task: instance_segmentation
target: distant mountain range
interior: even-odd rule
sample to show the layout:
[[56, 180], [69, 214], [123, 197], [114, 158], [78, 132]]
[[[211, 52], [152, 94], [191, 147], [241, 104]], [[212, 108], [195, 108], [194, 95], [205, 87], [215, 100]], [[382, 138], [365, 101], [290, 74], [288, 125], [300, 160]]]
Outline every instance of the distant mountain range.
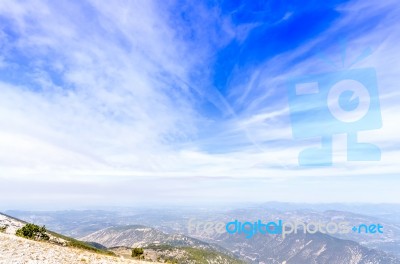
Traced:
[[[203, 242], [199, 240], [181, 235], [169, 235], [155, 229], [142, 226], [127, 226], [112, 228], [95, 232], [93, 235], [85, 238], [92, 241], [95, 240], [99, 242], [83, 242], [48, 231], [51, 239], [47, 242], [40, 242], [16, 236], [16, 230], [24, 226], [28, 223], [19, 219], [0, 213], [0, 263], [32, 263], [30, 262], [51, 264], [68, 263], [122, 263], [131, 264], [141, 263], [145, 260], [156, 263], [195, 264], [244, 264], [245, 262], [239, 260], [234, 257], [232, 253], [219, 246]], [[140, 247], [145, 251], [140, 262], [131, 256], [132, 252], [132, 248]], [[129, 246], [123, 246], [128, 244], [133, 244]]]
[[99, 243], [109, 248], [118, 246], [133, 247], [147, 247], [151, 245], [170, 245], [176, 247], [187, 247], [212, 251], [216, 251], [234, 257], [227, 249], [237, 255], [248, 263], [280, 263], [307, 264], [311, 263], [326, 264], [346, 264], [377, 263], [394, 264], [400, 263], [400, 260], [386, 253], [364, 247], [355, 242], [347, 240], [343, 240], [319, 233], [313, 234], [312, 235], [300, 233], [288, 235], [284, 240], [281, 236], [273, 235], [256, 235], [250, 239], [247, 238], [243, 235], [217, 234], [212, 238], [206, 239], [210, 242], [219, 244], [220, 246], [210, 244], [179, 234], [167, 234], [156, 229], [135, 225], [133, 226], [126, 226], [112, 227], [100, 230], [81, 238], [81, 240]]
[[[156, 210], [144, 209], [127, 209], [112, 211], [79, 211], [33, 212], [7, 211], [10, 214], [51, 227], [62, 233], [69, 234], [92, 243], [97, 243], [106, 247], [132, 247], [167, 246], [181, 249], [185, 247], [217, 253], [233, 258], [237, 257], [249, 263], [288, 263], [301, 264], [305, 263], [328, 264], [373, 264], [377, 263], [388, 264], [400, 263], [400, 225], [396, 219], [397, 212], [400, 207], [393, 205], [392, 213], [394, 217], [387, 217], [391, 205], [385, 205], [382, 212], [376, 211], [375, 215], [362, 215], [360, 211], [370, 212], [371, 206], [364, 207], [357, 204], [357, 213], [335, 210], [340, 207], [350, 209], [348, 205], [330, 205], [327, 211], [322, 210], [323, 206], [313, 205], [313, 208], [301, 208], [297, 205], [276, 203], [270, 203], [243, 208], [218, 210], [203, 208], [194, 210], [174, 208], [168, 208]], [[284, 239], [276, 235], [256, 235], [249, 240], [242, 235], [216, 234], [199, 234], [188, 231], [188, 221], [193, 218], [199, 221], [217, 221], [226, 223], [235, 219], [246, 221], [253, 221], [257, 219], [273, 220], [282, 219], [289, 221], [295, 220], [307, 222], [318, 221], [345, 221], [352, 224], [369, 223], [379, 223], [383, 225], [385, 232], [374, 236], [367, 234], [335, 234], [334, 236], [320, 233], [312, 234], [305, 234], [301, 232], [289, 235]]]
[[213, 239], [207, 241], [218, 241], [220, 245], [230, 250], [244, 259], [249, 263], [280, 263], [307, 264], [311, 263], [326, 264], [339, 263], [343, 264], [374, 263], [381, 263], [389, 264], [400, 263], [399, 259], [384, 252], [367, 248], [353, 241], [340, 239], [322, 233], [306, 234], [300, 232], [296, 234], [291, 234], [283, 238], [279, 235], [271, 235], [255, 234], [251, 239], [246, 238], [244, 234], [226, 234], [215, 235]]

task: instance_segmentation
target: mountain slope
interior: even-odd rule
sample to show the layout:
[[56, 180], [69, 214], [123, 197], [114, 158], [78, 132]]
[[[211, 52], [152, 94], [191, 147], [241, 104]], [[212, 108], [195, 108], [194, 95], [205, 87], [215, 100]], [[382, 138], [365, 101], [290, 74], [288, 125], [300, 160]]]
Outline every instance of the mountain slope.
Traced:
[[[304, 205], [272, 203], [271, 204], [259, 205], [238, 209], [222, 210], [201, 210], [189, 211], [181, 209], [164, 209], [154, 210], [146, 209], [140, 210], [102, 211], [66, 211], [44, 212], [20, 211], [7, 211], [12, 215], [30, 222], [34, 221], [43, 224], [64, 234], [75, 237], [82, 237], [102, 229], [112, 226], [117, 226], [135, 223], [146, 223], [146, 225], [168, 233], [181, 233], [205, 241], [208, 237], [194, 231], [188, 232], [188, 220], [193, 219], [200, 221], [230, 222], [234, 219], [250, 220], [263, 219], [282, 219], [286, 221], [321, 222], [341, 221], [348, 222], [351, 226], [363, 223], [379, 223], [384, 226], [384, 233], [373, 236], [369, 234], [333, 234], [332, 236], [342, 239], [354, 241], [366, 247], [387, 252], [400, 258], [400, 219], [399, 213], [400, 209], [399, 204], [388, 207], [367, 206], [366, 211], [356, 207], [325, 205]], [[333, 210], [324, 210], [336, 208], [349, 209], [350, 212]], [[370, 215], [360, 215], [362, 211], [370, 212]], [[352, 213], [353, 208], [358, 213]], [[380, 208], [384, 211], [379, 213]], [[392, 215], [387, 214], [392, 211]]]
[[0, 263], [5, 264], [30, 263], [51, 264], [73, 264], [77, 263], [106, 264], [116, 263], [127, 264], [133, 264], [144, 263], [138, 261], [125, 259], [118, 257], [107, 256], [76, 248], [64, 247], [49, 243], [30, 240], [18, 237], [13, 235], [0, 233]]
[[[124, 226], [118, 230], [114, 228], [104, 229], [86, 236], [84, 240], [97, 242], [103, 244], [109, 242], [108, 246], [115, 246], [122, 244], [129, 247], [133, 246], [144, 247], [154, 243], [163, 244], [170, 244], [183, 247], [188, 246], [199, 248], [203, 246], [207, 249], [215, 249], [215, 244], [227, 249], [251, 263], [297, 263], [312, 263], [347, 264], [351, 263], [386, 264], [400, 263], [398, 258], [394, 257], [388, 254], [399, 252], [397, 243], [387, 255], [380, 249], [374, 250], [369, 248], [371, 244], [377, 245], [391, 242], [396, 243], [400, 233], [400, 226], [385, 222], [381, 219], [345, 212], [332, 211], [318, 212], [307, 210], [300, 210], [284, 212], [267, 208], [254, 207], [256, 208], [230, 210], [218, 213], [213, 211], [199, 214], [198, 210], [192, 214], [176, 211], [165, 214], [159, 212], [136, 214], [124, 211], [121, 213], [115, 212], [111, 219], [108, 214], [104, 215], [100, 212], [83, 212], [81, 216], [76, 212], [70, 215], [70, 219], [75, 219], [74, 222], [79, 223], [82, 219], [85, 223], [89, 223], [96, 228], [106, 225], [118, 225], [130, 223], [145, 223], [153, 226], [157, 229], [138, 226], [136, 231], [129, 231], [130, 226]], [[380, 222], [385, 226], [385, 233], [379, 236], [361, 235], [356, 237], [352, 234], [340, 237], [334, 237], [318, 233], [313, 235], [295, 234], [287, 236], [284, 240], [277, 236], [270, 235], [256, 236], [250, 239], [238, 235], [234, 235], [200, 232], [188, 231], [188, 220], [193, 219], [200, 223], [202, 221], [228, 222], [234, 219], [261, 219], [260, 215], [268, 216], [268, 219], [276, 219], [299, 220], [306, 222], [312, 222], [346, 221], [356, 224], [361, 222], [370, 223]], [[51, 214], [53, 223], [67, 230], [69, 225], [65, 218], [68, 213], [63, 211], [62, 218], [56, 218]], [[21, 215], [40, 218], [44, 224], [50, 213], [37, 214], [30, 212]], [[169, 233], [183, 233], [188, 236], [166, 234], [157, 230], [162, 229]], [[87, 230], [86, 230], [82, 236], [87, 234]], [[81, 225], [79, 230], [83, 230]]]
[[95, 264], [121, 263], [131, 264], [142, 263], [135, 260], [130, 260], [116, 255], [112, 252], [98, 249], [82, 242], [53, 232], [47, 232], [50, 238], [48, 241], [37, 241], [19, 237], [15, 235], [17, 229], [25, 226], [26, 222], [20, 220], [0, 213], [0, 264], [38, 263], [49, 264], [91, 263]]
[[217, 245], [207, 243], [197, 239], [180, 234], [168, 234], [153, 228], [140, 225], [129, 225], [123, 226], [112, 227], [100, 230], [81, 238], [79, 240], [90, 242], [96, 242], [109, 248], [122, 246], [129, 247], [145, 247], [152, 244], [166, 244], [177, 247], [188, 247], [209, 250], [218, 251], [228, 255], [232, 255], [231, 252]]
[[[66, 247], [73, 247], [78, 248], [103, 254], [114, 255], [113, 253], [104, 249], [99, 248], [75, 239], [47, 230], [47, 234], [49, 238], [48, 242], [51, 243]], [[13, 235], [15, 235], [17, 229], [21, 228], [27, 224], [27, 222], [18, 219], [4, 214], [0, 213], [0, 227], [3, 233]]]
[[[244, 264], [245, 262], [239, 260], [229, 256], [216, 251], [201, 249], [185, 247], [175, 247], [168, 245], [149, 245], [144, 248], [143, 258], [141, 259], [152, 261], [157, 261], [170, 263], [189, 264]], [[110, 249], [117, 254], [124, 256], [129, 257], [131, 253], [131, 248], [125, 247], [118, 247]]]
[[352, 241], [339, 239], [331, 236], [320, 233], [312, 234], [305, 234], [301, 232], [296, 234], [290, 234], [284, 239], [279, 235], [268, 235], [256, 234], [250, 239], [246, 238], [244, 234], [240, 234], [230, 235], [225, 233], [218, 236], [214, 237], [215, 241], [219, 241], [219, 244], [241, 256], [251, 263], [260, 263], [258, 262], [271, 263], [302, 264], [316, 263], [321, 264], [379, 264], [400, 264], [400, 259], [380, 251], [369, 249]]

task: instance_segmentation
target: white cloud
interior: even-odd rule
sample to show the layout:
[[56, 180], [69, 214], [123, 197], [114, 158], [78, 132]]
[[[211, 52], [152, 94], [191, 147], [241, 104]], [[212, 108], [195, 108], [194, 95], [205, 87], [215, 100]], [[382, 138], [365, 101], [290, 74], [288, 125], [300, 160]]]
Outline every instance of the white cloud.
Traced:
[[[350, 23], [354, 10], [361, 2], [346, 6], [340, 10], [346, 15], [326, 32], [298, 49], [276, 56], [257, 69], [250, 69], [251, 81], [233, 89], [227, 100], [211, 86], [209, 64], [213, 55], [213, 50], [225, 46], [233, 37], [244, 38], [250, 29], [234, 28], [228, 18], [222, 16], [217, 9], [210, 10], [200, 7], [194, 31], [198, 33], [194, 42], [183, 37], [187, 33], [178, 22], [171, 23], [171, 15], [166, 5], [151, 1], [115, 1], [111, 4], [103, 1], [91, 1], [87, 3], [32, 1], [25, 3], [18, 1], [1, 1], [0, 13], [10, 24], [0, 28], [11, 27], [17, 37], [13, 39], [3, 32], [0, 36], [2, 53], [0, 69], [9, 69], [21, 75], [21, 84], [12, 84], [5, 80], [0, 83], [0, 177], [14, 182], [8, 189], [16, 188], [19, 181], [35, 178], [38, 182], [59, 183], [105, 182], [119, 186], [127, 179], [135, 179], [140, 176], [153, 177], [178, 177], [182, 179], [231, 177], [235, 179], [282, 179], [289, 182], [302, 175], [317, 178], [362, 175], [394, 174], [399, 172], [397, 164], [398, 149], [389, 150], [398, 140], [397, 116], [399, 96], [396, 85], [400, 67], [398, 59], [400, 52], [396, 45], [400, 39], [397, 23], [392, 22], [398, 18], [396, 10], [389, 14], [377, 30], [349, 39], [350, 55], [355, 54], [370, 42], [376, 47], [375, 54], [356, 66], [374, 66], [378, 73], [384, 128], [369, 135], [367, 139], [380, 146], [384, 152], [382, 162], [376, 163], [340, 163], [331, 168], [301, 169], [297, 168], [297, 155], [308, 143], [292, 141], [288, 106], [285, 96], [273, 99], [284, 88], [283, 83], [290, 76], [329, 69], [322, 63], [316, 63], [317, 58], [311, 58], [291, 66], [291, 61], [325, 43], [327, 37]], [[219, 123], [198, 110], [197, 105], [208, 99], [227, 115]], [[382, 10], [366, 6], [363, 13]], [[241, 183], [235, 182], [230, 190], [239, 190]], [[213, 28], [214, 23], [222, 25], [220, 30]], [[243, 111], [236, 113], [235, 107], [243, 107]], [[339, 149], [337, 155], [343, 155], [345, 149]], [[297, 194], [289, 192], [286, 197], [293, 197]], [[232, 106], [227, 102], [236, 99]], [[244, 187], [243, 192], [250, 192]]]
[[[33, 88], [29, 82], [18, 86], [1, 83], [1, 108], [3, 141], [10, 151], [3, 156], [13, 155], [20, 158], [12, 161], [13, 166], [36, 168], [50, 167], [52, 178], [58, 169], [91, 168], [95, 170], [122, 166], [134, 170], [145, 170], [151, 168], [159, 157], [168, 154], [170, 146], [163, 143], [167, 138], [179, 140], [195, 132], [196, 115], [189, 101], [191, 95], [180, 89], [179, 83], [161, 78], [164, 73], [185, 79], [192, 66], [184, 57], [189, 58], [174, 37], [173, 32], [156, 12], [152, 3], [135, 3], [130, 7], [115, 3], [112, 8], [95, 3], [95, 17], [85, 17], [85, 11], [75, 4], [65, 2], [61, 5], [71, 13], [61, 12], [60, 8], [41, 1], [33, 2], [29, 5], [13, 1], [4, 1], [0, 7], [4, 16], [13, 21], [13, 26], [19, 36], [17, 42], [10, 41], [9, 45], [17, 45], [17, 50], [26, 54], [27, 59], [15, 63], [27, 63], [36, 65], [35, 75], [29, 80], [38, 82]], [[56, 87], [46, 70], [56, 68], [66, 87]], [[12, 166], [6, 160], [11, 160], [2, 158], [2, 167]], [[118, 44], [118, 38], [124, 39], [125, 45]], [[1, 172], [7, 175], [7, 169]]]

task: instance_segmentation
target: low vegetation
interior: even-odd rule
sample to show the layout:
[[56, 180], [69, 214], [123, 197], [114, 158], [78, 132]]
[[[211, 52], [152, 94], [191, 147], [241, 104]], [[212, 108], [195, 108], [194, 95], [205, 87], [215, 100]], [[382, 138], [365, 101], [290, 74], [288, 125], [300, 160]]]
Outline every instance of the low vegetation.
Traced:
[[[166, 244], [150, 244], [144, 248], [144, 250], [155, 251], [157, 252], [157, 261], [165, 263], [177, 264], [178, 263], [194, 263], [198, 264], [221, 263], [240, 264], [244, 264], [244, 262], [240, 260], [219, 252], [213, 250], [201, 249], [189, 247], [177, 247]], [[147, 257], [144, 259], [148, 261]]]
[[32, 224], [29, 223], [24, 226], [16, 231], [16, 235], [22, 237], [29, 239], [38, 240], [49, 240], [50, 237], [47, 235], [47, 231], [45, 227], [45, 226], [40, 227], [40, 226], [33, 224]]
[[132, 251], [132, 257], [140, 259], [143, 257], [144, 252], [143, 248], [133, 248]]
[[187, 252], [189, 253], [189, 260], [191, 260], [195, 262], [196, 263], [207, 263], [212, 259], [218, 259], [218, 257], [224, 256], [224, 258], [232, 264], [243, 264], [243, 262], [239, 260], [230, 257], [222, 254], [218, 252], [208, 250], [204, 250], [195, 248], [184, 247], [183, 249]]
[[[16, 235], [25, 238], [35, 240], [49, 241], [50, 240], [50, 236], [64, 240], [65, 242], [64, 246], [72, 247], [107, 255], [116, 256], [113, 252], [96, 248], [84, 242], [68, 237], [52, 232], [47, 230], [45, 226], [40, 227], [40, 226], [33, 224], [28, 223], [21, 228], [16, 231]], [[0, 232], [5, 232], [1, 230], [4, 229], [0, 228]], [[52, 242], [54, 243], [54, 241], [50, 241]]]

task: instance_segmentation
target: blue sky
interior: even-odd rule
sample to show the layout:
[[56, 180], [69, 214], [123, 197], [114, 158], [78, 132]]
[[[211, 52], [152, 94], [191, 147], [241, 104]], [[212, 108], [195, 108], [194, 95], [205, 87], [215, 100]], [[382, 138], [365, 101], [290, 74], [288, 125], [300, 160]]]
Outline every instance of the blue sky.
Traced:
[[[75, 207], [101, 204], [134, 206], [139, 203], [196, 203], [244, 201], [341, 202], [398, 202], [400, 144], [398, 118], [400, 95], [397, 78], [400, 74], [400, 5], [393, 0], [376, 3], [364, 1], [234, 1], [116, 1], [111, 5], [105, 1], [7, 1], [0, 2], [0, 193], [0, 203], [2, 208], [45, 207]], [[291, 78], [361, 68], [374, 68], [377, 74], [382, 128], [359, 133], [359, 140], [375, 144], [382, 150], [382, 160], [372, 162], [347, 162], [346, 157], [346, 142], [343, 134], [333, 138], [333, 167], [303, 168], [298, 165], [298, 153], [306, 147], [318, 145], [318, 138], [297, 141], [292, 135], [287, 83]], [[372, 53], [351, 65], [368, 47]], [[315, 102], [306, 101], [301, 107], [305, 108]]]

